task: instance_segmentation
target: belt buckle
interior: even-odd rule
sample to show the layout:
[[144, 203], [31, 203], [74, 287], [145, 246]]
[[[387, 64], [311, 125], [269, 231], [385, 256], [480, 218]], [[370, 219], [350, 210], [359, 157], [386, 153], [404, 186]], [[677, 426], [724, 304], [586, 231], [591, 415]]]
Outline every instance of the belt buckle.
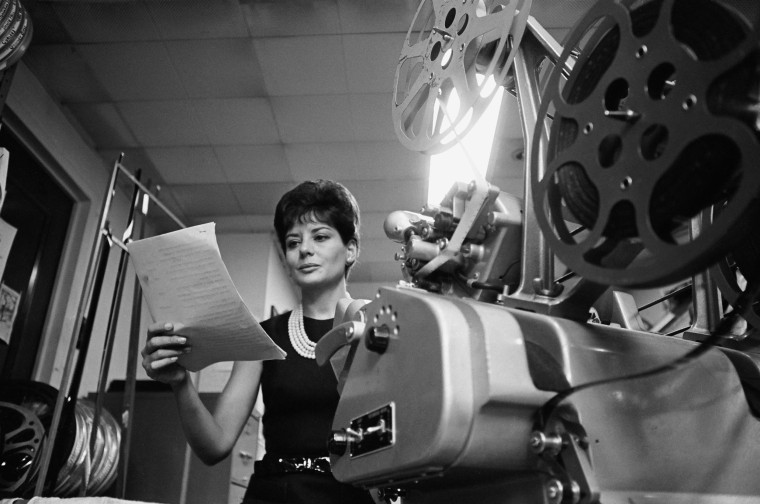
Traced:
[[313, 460], [314, 470], [325, 473], [330, 473], [331, 471], [330, 459], [327, 457], [320, 457]]
[[299, 464], [298, 459], [292, 458], [278, 458], [277, 461], [280, 466], [287, 472], [299, 472], [301, 469]]
[[329, 459], [325, 457], [314, 458], [302, 457], [294, 458], [278, 458], [277, 461], [280, 466], [287, 472], [297, 472], [312, 471], [326, 473], [330, 473], [330, 468]]

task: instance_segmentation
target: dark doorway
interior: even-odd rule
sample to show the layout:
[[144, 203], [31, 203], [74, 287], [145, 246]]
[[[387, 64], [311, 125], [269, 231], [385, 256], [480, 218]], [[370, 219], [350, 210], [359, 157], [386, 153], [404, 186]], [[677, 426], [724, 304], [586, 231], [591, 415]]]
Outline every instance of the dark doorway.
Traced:
[[0, 130], [0, 146], [8, 150], [9, 160], [6, 198], [0, 213], [0, 218], [17, 230], [1, 282], [20, 295], [17, 312], [8, 343], [0, 342], [0, 380], [18, 379], [27, 380], [31, 379], [68, 229], [74, 201], [70, 195], [62, 188], [39, 161], [41, 157], [29, 151], [5, 124]]

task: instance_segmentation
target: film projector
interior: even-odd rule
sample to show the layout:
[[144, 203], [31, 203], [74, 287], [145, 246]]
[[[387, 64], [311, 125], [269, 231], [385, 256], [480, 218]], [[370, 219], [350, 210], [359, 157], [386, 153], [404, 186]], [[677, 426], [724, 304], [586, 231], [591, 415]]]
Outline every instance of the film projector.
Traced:
[[[486, 85], [491, 79], [516, 98], [524, 142], [524, 195], [520, 199], [481, 179], [452, 187], [441, 203], [416, 212], [400, 209], [385, 220], [386, 235], [398, 243], [404, 280], [396, 288], [383, 288], [371, 302], [342, 305], [335, 326], [317, 345], [317, 362], [332, 366], [339, 380], [340, 399], [329, 443], [334, 474], [341, 481], [371, 489], [379, 501], [411, 503], [626, 503], [759, 502], [760, 414], [760, 210], [760, 83], [759, 4], [737, 0], [601, 0], [587, 10], [560, 44], [530, 13], [541, 0], [426, 0], [421, 3], [404, 42], [397, 69], [392, 113], [398, 139], [408, 148], [429, 153], [445, 149], [470, 129], [495, 94]], [[641, 306], [641, 292], [659, 292], [663, 301]], [[461, 105], [448, 111], [445, 103], [455, 93]], [[658, 318], [642, 316], [655, 304], [660, 307]], [[672, 320], [686, 321], [686, 328], [673, 330]]]

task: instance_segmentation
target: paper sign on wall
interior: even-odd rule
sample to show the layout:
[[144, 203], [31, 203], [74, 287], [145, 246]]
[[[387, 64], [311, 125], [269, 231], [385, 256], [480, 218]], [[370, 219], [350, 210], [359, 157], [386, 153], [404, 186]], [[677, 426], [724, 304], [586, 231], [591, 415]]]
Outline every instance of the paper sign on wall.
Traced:
[[17, 229], [1, 219], [0, 220], [0, 278], [2, 278], [7, 262], [10, 251], [17, 232]]
[[4, 148], [0, 148], [0, 208], [1, 210], [4, 202], [7, 190], [7, 179], [9, 159], [9, 152]]
[[8, 344], [10, 340], [12, 327], [18, 311], [20, 298], [20, 294], [4, 284], [0, 284], [0, 340]]

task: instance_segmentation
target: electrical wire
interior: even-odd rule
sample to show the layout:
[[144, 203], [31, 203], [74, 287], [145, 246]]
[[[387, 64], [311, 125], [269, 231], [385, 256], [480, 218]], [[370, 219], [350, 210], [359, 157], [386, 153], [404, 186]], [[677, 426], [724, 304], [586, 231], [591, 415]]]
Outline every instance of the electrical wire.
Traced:
[[[668, 363], [637, 373], [593, 381], [568, 388], [558, 393], [540, 407], [537, 412], [535, 426], [536, 430], [544, 430], [550, 417], [559, 404], [577, 392], [601, 385], [649, 377], [672, 371], [694, 360], [704, 354], [719, 342], [729, 330], [732, 322], [730, 318], [724, 317], [719, 323], [711, 335], [694, 348], [682, 356]], [[750, 289], [747, 289], [740, 297], [734, 306], [735, 312], [742, 316], [752, 309], [752, 304], [755, 298], [760, 292], [760, 281]]]

